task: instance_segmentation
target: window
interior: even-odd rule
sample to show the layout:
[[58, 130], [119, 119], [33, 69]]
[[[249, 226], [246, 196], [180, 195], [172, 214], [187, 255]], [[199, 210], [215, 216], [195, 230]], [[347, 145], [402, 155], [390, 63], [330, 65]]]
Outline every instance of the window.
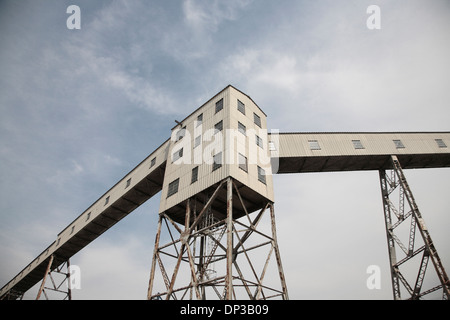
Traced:
[[439, 148], [447, 148], [447, 146], [443, 140], [441, 139], [435, 139], [436, 142]]
[[262, 138], [261, 138], [257, 135], [255, 135], [256, 139], [256, 143], [259, 147], [263, 148], [263, 142]]
[[201, 125], [203, 120], [203, 114], [199, 114], [201, 115], [198, 115], [197, 119], [196, 126], [197, 127]]
[[173, 181], [174, 182], [169, 183], [168, 192], [167, 198], [178, 192], [179, 182], [179, 178]]
[[131, 183], [131, 178], [129, 178], [126, 183], [126, 184], [125, 188], [129, 187]]
[[110, 197], [109, 195], [108, 197], [106, 197], [104, 205], [107, 205], [109, 203]]
[[353, 145], [355, 149], [365, 149], [360, 140], [352, 140]]
[[223, 127], [223, 121], [218, 122], [217, 125], [216, 123], [214, 127], [215, 129], [215, 134], [219, 132], [220, 131], [222, 131]]
[[276, 151], [276, 147], [274, 143], [275, 142], [270, 141], [269, 144], [269, 150], [272, 151]]
[[405, 147], [402, 142], [401, 140], [393, 140], [394, 143], [397, 149], [405, 148]]
[[247, 158], [243, 155], [239, 153], [239, 160], [238, 158], [239, 164], [239, 168], [245, 171], [246, 172], [248, 172]]
[[176, 141], [178, 141], [182, 139], [185, 135], [186, 130], [186, 126], [183, 127], [179, 130], [177, 131], [176, 136]]
[[308, 141], [310, 149], [311, 150], [321, 150], [320, 146], [317, 140], [310, 140]]
[[258, 175], [258, 180], [263, 183], [266, 184], [265, 170], [262, 168], [258, 166], [257, 165]]
[[194, 148], [195, 148], [201, 144], [201, 135], [200, 135], [196, 137], [194, 143]]
[[150, 168], [152, 168], [156, 163], [156, 157], [152, 159], [151, 162]]
[[223, 109], [223, 99], [220, 99], [217, 103], [216, 101], [215, 109], [215, 113], [217, 113]]
[[183, 157], [183, 148], [182, 148], [177, 151], [173, 153], [172, 158], [172, 162], [174, 162]]
[[192, 172], [191, 183], [193, 183], [197, 181], [198, 179], [198, 169], [199, 167], [198, 166], [194, 168], [193, 167]]
[[241, 113], [245, 115], [245, 104], [243, 103], [239, 100], [238, 101], [238, 106], [237, 104], [238, 111], [242, 112]]
[[260, 127], [261, 127], [261, 119], [255, 112], [254, 114], [254, 123]]
[[246, 126], [242, 124], [242, 123], [238, 121], [238, 131], [242, 133], [244, 135], [246, 135]]
[[215, 155], [214, 154], [213, 161], [213, 166], [212, 171], [214, 171], [222, 166], [222, 152], [219, 153]]

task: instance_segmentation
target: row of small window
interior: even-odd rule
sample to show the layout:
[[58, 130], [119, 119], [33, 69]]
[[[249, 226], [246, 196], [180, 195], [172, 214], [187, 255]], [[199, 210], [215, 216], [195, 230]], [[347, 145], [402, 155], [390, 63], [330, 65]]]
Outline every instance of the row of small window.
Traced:
[[[215, 107], [215, 113], [217, 113], [222, 110], [223, 110], [223, 98], [216, 102]], [[239, 100], [237, 100], [237, 108], [241, 113], [245, 115], [245, 104], [243, 103]], [[185, 126], [179, 131], [178, 132], [176, 137], [176, 141], [180, 140], [184, 137], [186, 128]], [[255, 113], [253, 113], [254, 119], [254, 123], [260, 127], [261, 129], [261, 120], [260, 116]], [[203, 113], [197, 116], [196, 124], [196, 128], [197, 127], [202, 124], [203, 120]], [[221, 121], [220, 124], [224, 124]], [[222, 128], [218, 129], [222, 131]]]
[[[248, 165], [247, 156], [246, 158], [243, 154], [239, 153], [238, 156], [239, 156], [238, 159], [239, 168], [246, 172], [248, 172]], [[259, 166], [257, 166], [258, 180], [264, 184], [266, 184], [266, 174], [264, 169]]]
[[[245, 115], [246, 114], [245, 109], [245, 104], [243, 103], [239, 100], [237, 100], [237, 108], [241, 113]], [[255, 113], [253, 113], [254, 121], [255, 124], [261, 128], [261, 120], [260, 116]]]
[[[183, 148], [182, 148], [173, 153], [172, 157], [172, 161], [174, 162], [179, 159], [183, 156]], [[246, 129], [245, 125], [238, 121], [238, 131], [242, 133], [242, 134], [246, 136]], [[223, 121], [219, 121], [215, 126], [215, 133], [219, 132], [223, 130]], [[255, 135], [256, 143], [256, 145], [260, 147], [260, 148], [264, 148], [263, 146], [263, 142], [262, 138], [257, 135]], [[201, 143], [201, 134], [194, 139], [194, 149], [200, 145]], [[153, 158], [152, 162], [152, 164], [154, 159]], [[154, 164], [151, 165], [151, 166], [152, 167]]]
[[[129, 187], [131, 184], [131, 179], [133, 178], [128, 178], [125, 185], [125, 189]], [[152, 159], [151, 162], [150, 168], [154, 166], [156, 163], [156, 157]], [[104, 206], [106, 206], [109, 202], [110, 200], [110, 196], [107, 196], [105, 199]], [[89, 220], [91, 216], [91, 212], [88, 212], [86, 216], [85, 222]], [[73, 233], [75, 229], [75, 225], [73, 225], [71, 229], [70, 235], [73, 234]], [[60, 241], [60, 238], [58, 238], [56, 246], [58, 246]]]
[[[308, 142], [311, 150], [321, 150], [318, 140], [309, 140]], [[352, 140], [353, 145], [355, 149], [366, 149], [363, 145], [360, 140]], [[401, 149], [406, 148], [401, 140], [395, 139], [397, 140], [392, 140], [394, 144], [397, 149]], [[447, 148], [447, 146], [443, 140], [441, 139], [434, 139], [437, 144], [439, 148]]]
[[[177, 132], [176, 137], [176, 141], [181, 140], [185, 135], [186, 129], [186, 125]], [[223, 109], [223, 97], [215, 105], [215, 113], [217, 113]], [[215, 133], [219, 132], [223, 130], [223, 122], [222, 120], [215, 124], [214, 129], [215, 129]], [[238, 100], [237, 107], [240, 112], [245, 115], [245, 104]], [[261, 120], [260, 116], [253, 112], [254, 119], [254, 123], [261, 128]], [[238, 123], [238, 129], [242, 134], [246, 135], [246, 126], [239, 122]], [[203, 113], [197, 116], [196, 127], [202, 124], [203, 120]], [[256, 144], [261, 147], [263, 147], [262, 139], [256, 135]], [[194, 148], [200, 145], [201, 136], [195, 138]], [[155, 163], [156, 157], [152, 161], [151, 168]]]
[[[169, 183], [168, 190], [167, 198], [168, 198], [178, 192], [179, 182], [179, 178]], [[213, 162], [212, 171], [219, 169], [222, 165], [222, 153], [217, 153], [213, 158]], [[239, 168], [248, 173], [248, 166], [247, 157], [239, 153]], [[266, 174], [264, 169], [258, 166], [257, 165], [258, 176], [258, 180], [266, 185]], [[191, 184], [195, 183], [198, 179], [198, 171], [199, 167], [197, 166], [192, 169], [191, 180]]]
[[[246, 111], [245, 104], [239, 100], [237, 100], [237, 107], [238, 111], [242, 113], [244, 115], [246, 115]], [[261, 128], [261, 120], [260, 116], [255, 113], [253, 113], [254, 123]], [[220, 103], [221, 107], [219, 109], [216, 102], [216, 113], [222, 109], [223, 107], [223, 99], [222, 99], [217, 103]]]
[[[238, 131], [244, 135], [245, 136], [247, 135], [246, 130], [246, 126], [240, 122], [238, 120]], [[219, 132], [223, 130], [223, 122], [221, 119], [221, 121], [216, 124], [215, 123], [214, 130], [215, 128], [215, 133]], [[257, 134], [256, 136], [256, 144], [262, 148], [263, 148], [263, 141]], [[194, 145], [194, 148], [200, 144], [200, 136], [196, 137]], [[196, 140], [199, 139], [198, 141]]]
[[[245, 137], [246, 135], [246, 126], [242, 124], [242, 123], [238, 121], [238, 131], [244, 135]], [[256, 141], [256, 145], [257, 145], [262, 148], [263, 148], [263, 142], [262, 138], [257, 135], [255, 135]]]
[[[184, 126], [177, 132], [176, 137], [176, 141], [178, 141], [182, 139], [185, 135], [186, 130], [186, 126]], [[223, 98], [216, 102], [215, 107], [215, 113], [217, 113], [222, 110], [223, 110]], [[196, 127], [200, 126], [203, 122], [203, 113], [198, 115], [195, 124]], [[215, 129], [219, 131], [223, 130], [223, 122], [221, 121], [215, 125]]]

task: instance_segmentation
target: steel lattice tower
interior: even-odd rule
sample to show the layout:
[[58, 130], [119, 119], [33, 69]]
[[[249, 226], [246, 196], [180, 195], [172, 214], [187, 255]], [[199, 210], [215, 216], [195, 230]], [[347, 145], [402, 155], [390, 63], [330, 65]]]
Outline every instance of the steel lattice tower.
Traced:
[[[408, 299], [418, 299], [437, 290], [442, 290], [442, 298], [446, 300], [450, 299], [450, 281], [443, 266], [421, 213], [401, 167], [399, 160], [396, 156], [392, 156], [392, 167], [390, 175], [384, 170], [379, 171], [383, 202], [384, 208], [385, 220], [393, 293], [394, 299], [398, 300], [402, 298], [402, 288], [404, 289]], [[430, 259], [434, 268], [440, 284], [427, 289], [423, 289], [424, 279]], [[418, 265], [417, 276], [409, 279], [401, 272], [400, 268], [410, 264], [417, 255], [422, 258]], [[403, 225], [409, 226], [402, 242], [400, 234], [396, 231]], [[396, 251], [399, 247], [403, 253], [402, 259], [398, 259]], [[398, 192], [397, 196], [398, 202], [393, 200], [393, 196], [396, 191]]]

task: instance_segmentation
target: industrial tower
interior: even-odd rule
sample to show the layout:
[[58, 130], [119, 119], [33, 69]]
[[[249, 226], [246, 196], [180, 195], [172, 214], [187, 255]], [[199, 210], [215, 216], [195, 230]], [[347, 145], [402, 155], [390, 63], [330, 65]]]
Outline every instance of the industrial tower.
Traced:
[[[273, 174], [316, 172], [374, 170], [379, 172], [394, 299], [419, 299], [433, 292], [439, 292], [444, 300], [450, 298], [450, 282], [404, 173], [403, 169], [450, 167], [450, 132], [310, 133], [283, 133], [267, 130], [266, 115], [248, 95], [229, 85], [183, 120], [177, 121], [170, 138], [138, 165], [57, 235], [56, 240], [0, 290], [0, 299], [20, 299], [26, 291], [41, 281], [37, 299], [50, 290], [63, 293], [65, 298], [71, 299], [70, 290], [64, 291], [60, 287], [70, 274], [61, 267], [69, 265], [70, 258], [150, 198], [161, 192], [157, 231], [153, 250], [147, 299], [289, 299], [276, 232], [273, 184]], [[424, 287], [424, 278], [427, 271], [436, 275], [438, 282], [430, 287]], [[412, 277], [402, 269], [418, 260], [420, 264]], [[62, 282], [53, 281], [55, 274], [62, 275]], [[49, 278], [53, 286], [45, 286]]]
[[[247, 95], [229, 86], [182, 121], [173, 129], [168, 149], [168, 158], [166, 166], [159, 213], [159, 221], [150, 279], [148, 298], [171, 298], [178, 299], [177, 294], [184, 298], [255, 299], [274, 297], [288, 298], [278, 245], [276, 238], [270, 153], [265, 113]], [[266, 285], [265, 277], [269, 261], [274, 259], [279, 275], [278, 287]], [[161, 293], [154, 293], [153, 286], [157, 269], [161, 273], [165, 286]], [[162, 226], [172, 227], [175, 235], [169, 229], [170, 241], [166, 244], [159, 243]], [[258, 226], [265, 215], [269, 216], [270, 234], [259, 231]], [[162, 262], [163, 255], [177, 260], [173, 272], [167, 272], [167, 263]], [[177, 276], [183, 263], [187, 269], [184, 277]], [[265, 257], [266, 261], [257, 262], [251, 256]], [[255, 218], [249, 214], [259, 210]], [[254, 238], [261, 238], [255, 242]]]

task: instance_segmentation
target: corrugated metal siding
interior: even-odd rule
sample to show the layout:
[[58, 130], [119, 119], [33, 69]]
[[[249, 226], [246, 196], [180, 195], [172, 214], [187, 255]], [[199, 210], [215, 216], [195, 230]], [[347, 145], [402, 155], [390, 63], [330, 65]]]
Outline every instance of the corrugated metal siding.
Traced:
[[[244, 142], [240, 139], [234, 149], [239, 148], [239, 151], [244, 150], [243, 155], [247, 157], [248, 163], [248, 173], [239, 168], [239, 163], [232, 165], [231, 176], [241, 182], [267, 199], [273, 201], [273, 186], [271, 174], [271, 169], [269, 161], [265, 164], [260, 162], [264, 153], [266, 160], [270, 159], [268, 146], [267, 123], [267, 119], [265, 114], [248, 96], [231, 87], [231, 93], [232, 101], [230, 118], [231, 122], [230, 129], [238, 130], [238, 121], [246, 126], [247, 133]], [[266, 170], [266, 184], [261, 183], [258, 179], [257, 164]], [[237, 99], [245, 104], [245, 116], [237, 108]], [[263, 149], [256, 145], [256, 134], [263, 140]], [[254, 114], [257, 114], [261, 120], [261, 127], [257, 126], [254, 121]], [[236, 134], [240, 137], [242, 133]]]
[[[391, 155], [396, 155], [404, 168], [433, 168], [450, 166], [450, 132], [426, 132], [424, 133], [302, 133], [270, 134], [276, 149], [272, 153], [272, 159], [277, 165], [273, 167], [274, 173], [320, 172], [337, 171], [380, 170], [389, 167]], [[356, 148], [351, 140], [359, 140], [364, 149]], [[316, 141], [321, 148], [317, 148], [317, 143], [312, 149], [309, 143], [312, 139]], [[400, 140], [404, 147], [399, 149], [393, 140]], [[439, 146], [436, 139], [442, 139], [446, 147]]]
[[[255, 144], [256, 139], [255, 134], [259, 135], [263, 142], [264, 146], [263, 152], [269, 157], [267, 141], [266, 116], [251, 98], [234, 88], [229, 86], [184, 120], [182, 124], [189, 133], [190, 141], [185, 141], [186, 137], [177, 142], [173, 141], [170, 142], [169, 160], [167, 164], [159, 211], [160, 213], [165, 211], [206, 189], [229, 176], [237, 179], [266, 198], [273, 200], [272, 177], [266, 179], [266, 186], [258, 181], [256, 165], [250, 166], [248, 174], [238, 168], [237, 153], [243, 153], [246, 157], [250, 158], [249, 154], [255, 151], [261, 152]], [[215, 124], [223, 120], [223, 128], [222, 132], [223, 144], [221, 149], [224, 162], [220, 168], [212, 172], [212, 165], [204, 162], [204, 155], [215, 143], [215, 138], [209, 140], [205, 133], [209, 130], [213, 129]], [[187, 148], [191, 147], [190, 153], [186, 152], [187, 159], [183, 165], [177, 165], [172, 163], [170, 156], [183, 143]], [[197, 115], [203, 113], [202, 135], [202, 145], [194, 149], [195, 139], [198, 133], [193, 134], [195, 128], [194, 123]], [[179, 191], [167, 199], [168, 184], [180, 177]], [[191, 178], [192, 170], [195, 166], [199, 166], [198, 182], [191, 184]], [[247, 127], [247, 136], [243, 138], [242, 134], [237, 132], [239, 121]], [[215, 103], [221, 99], [224, 100], [222, 111], [215, 113]], [[245, 104], [246, 111], [245, 115], [238, 111], [237, 106], [238, 100]], [[201, 163], [194, 164], [193, 153], [201, 151]], [[254, 112], [261, 118], [261, 128], [254, 124]], [[233, 164], [226, 161], [230, 157], [234, 159]], [[270, 173], [270, 164], [264, 169]], [[233, 129], [235, 132], [228, 131]]]
[[[184, 201], [193, 195], [213, 185], [226, 177], [226, 166], [222, 165], [219, 169], [212, 171], [212, 164], [205, 162], [205, 155], [210, 149], [211, 153], [211, 157], [217, 152], [213, 150], [222, 149], [222, 155], [224, 155], [223, 149], [223, 142], [221, 147], [217, 139], [220, 135], [212, 135], [211, 132], [219, 121], [223, 121], [223, 129], [220, 133], [224, 139], [224, 131], [229, 125], [229, 88], [226, 88], [184, 120], [181, 125], [186, 127], [187, 135], [179, 141], [170, 141], [169, 154], [161, 197], [159, 213], [163, 212], [176, 205]], [[170, 155], [182, 145], [184, 146], [184, 152], [182, 164], [172, 163]], [[179, 188], [177, 193], [168, 198], [167, 197], [168, 184], [178, 178], [180, 178]], [[195, 166], [199, 166], [198, 181], [191, 184], [192, 170]], [[223, 110], [216, 113], [215, 108], [216, 103], [223, 98]], [[202, 137], [202, 141], [201, 145], [194, 149], [195, 138], [201, 133]], [[195, 122], [199, 114], [203, 114], [203, 121], [201, 126], [197, 127]], [[196, 153], [199, 154], [201, 159], [194, 159]]]
[[[449, 153], [450, 141], [450, 133], [441, 132], [435, 133], [299, 133], [279, 134], [276, 147], [280, 157], [300, 157], [323, 156], [366, 155], [403, 154], [444, 153]], [[310, 140], [317, 140], [320, 146], [320, 150], [311, 150], [308, 141]], [[365, 149], [355, 149], [352, 140], [360, 140]], [[434, 139], [442, 139], [448, 148], [440, 148]], [[401, 140], [405, 148], [398, 149], [392, 140]]]

